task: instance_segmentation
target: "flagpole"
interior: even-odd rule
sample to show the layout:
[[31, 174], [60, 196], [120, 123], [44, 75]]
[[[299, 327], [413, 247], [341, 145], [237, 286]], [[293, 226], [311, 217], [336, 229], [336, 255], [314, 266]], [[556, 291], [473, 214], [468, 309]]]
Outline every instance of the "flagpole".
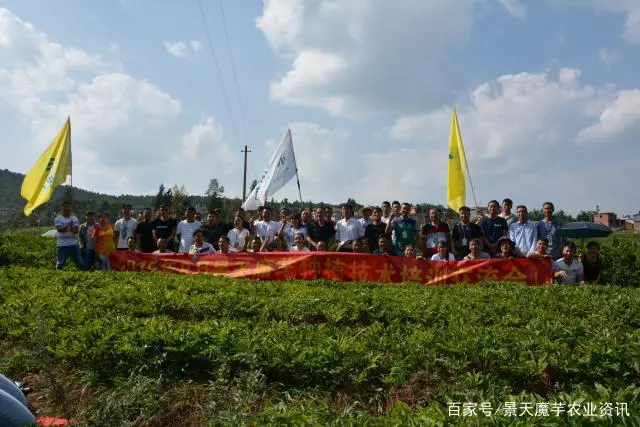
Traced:
[[70, 177], [70, 198], [71, 198], [70, 202], [73, 203], [74, 196], [73, 177], [73, 166], [72, 147], [71, 128], [70, 115], [68, 115], [69, 127], [69, 155], [70, 163], [69, 167]]
[[[304, 206], [304, 202], [301, 195], [301, 189], [298, 172], [297, 163], [297, 162], [295, 158], [295, 150], [292, 150], [294, 161], [294, 162], [296, 169], [296, 175], [297, 183], [301, 205], [302, 206]], [[292, 142], [292, 147], [293, 145], [293, 140], [291, 135], [291, 131], [289, 128], [287, 131]]]
[[[478, 205], [476, 199], [473, 185], [469, 169], [468, 160], [466, 156], [466, 152], [464, 148], [464, 144], [462, 142], [462, 149], [465, 160], [465, 165], [471, 188], [472, 194], [473, 200], [474, 198], [474, 203], [476, 210], [476, 216], [478, 215], [479, 211]], [[456, 120], [457, 118], [457, 111], [455, 105], [454, 106], [454, 111], [456, 115]], [[458, 122], [459, 124], [459, 120], [457, 120]]]

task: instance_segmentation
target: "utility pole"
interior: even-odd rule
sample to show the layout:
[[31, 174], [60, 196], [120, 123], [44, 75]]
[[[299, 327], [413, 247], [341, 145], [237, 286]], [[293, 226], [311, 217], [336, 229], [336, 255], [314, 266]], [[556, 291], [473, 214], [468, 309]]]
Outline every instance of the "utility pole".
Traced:
[[244, 164], [243, 185], [243, 196], [242, 201], [244, 202], [246, 199], [246, 192], [247, 172], [247, 154], [252, 150], [248, 150], [248, 146], [246, 145], [245, 145], [243, 150], [240, 151], [244, 153]]

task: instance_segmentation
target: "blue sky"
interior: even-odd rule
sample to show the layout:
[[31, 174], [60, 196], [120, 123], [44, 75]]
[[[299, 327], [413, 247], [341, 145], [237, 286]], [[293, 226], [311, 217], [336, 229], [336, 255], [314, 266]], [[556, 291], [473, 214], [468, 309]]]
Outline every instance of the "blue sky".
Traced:
[[[25, 173], [70, 113], [73, 121], [74, 185], [109, 193], [154, 193], [160, 183], [184, 185], [193, 193], [203, 194], [209, 178], [218, 177], [229, 195], [241, 195], [243, 145], [250, 145], [249, 179], [259, 176], [287, 127], [291, 127], [304, 199], [338, 203], [350, 198], [377, 205], [381, 200], [445, 203], [445, 177], [451, 107], [456, 103], [478, 204], [507, 197], [534, 208], [548, 199], [570, 212], [599, 207], [622, 214], [638, 212], [636, 173], [640, 125], [640, 83], [636, 75], [640, 60], [640, 4], [634, 0], [520, 0], [346, 0], [340, 1], [312, 0], [222, 1], [243, 110], [236, 93], [219, 0], [201, 0], [223, 78], [217, 76], [197, 0], [176, 1], [116, 0], [107, 2], [72, 0], [50, 2], [0, 0], [0, 125], [2, 129], [0, 167]], [[297, 188], [293, 182], [274, 197], [297, 199]]]

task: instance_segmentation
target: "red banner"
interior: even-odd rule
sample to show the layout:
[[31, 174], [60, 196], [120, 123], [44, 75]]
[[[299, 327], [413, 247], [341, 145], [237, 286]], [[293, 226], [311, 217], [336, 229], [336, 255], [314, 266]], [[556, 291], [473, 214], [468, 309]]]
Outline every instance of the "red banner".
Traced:
[[235, 278], [269, 280], [304, 279], [302, 280], [325, 279], [340, 281], [360, 281], [386, 283], [417, 282], [427, 285], [461, 283], [475, 283], [482, 280], [489, 280], [511, 282], [524, 282], [530, 284], [552, 284], [552, 269], [551, 260], [501, 259], [439, 262], [380, 255], [319, 252], [293, 253], [280, 252], [255, 254], [243, 252], [228, 254], [200, 255], [196, 257], [191, 255], [169, 253], [159, 255], [117, 251], [109, 255], [113, 270], [128, 271], [155, 271], [188, 274], [207, 274]]

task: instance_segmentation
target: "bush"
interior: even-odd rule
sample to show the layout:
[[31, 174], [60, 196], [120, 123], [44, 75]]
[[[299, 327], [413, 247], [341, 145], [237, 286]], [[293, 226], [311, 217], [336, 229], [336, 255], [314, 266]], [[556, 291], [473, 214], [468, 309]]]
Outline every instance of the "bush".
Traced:
[[640, 286], [640, 239], [633, 235], [623, 235], [619, 236], [615, 234], [610, 238], [601, 240], [601, 253], [606, 266], [604, 280], [606, 283], [624, 286], [632, 286], [636, 287]]
[[16, 231], [12, 232], [0, 232], [0, 266], [16, 265], [28, 267], [55, 268], [55, 261], [56, 239], [52, 238], [42, 237], [38, 231]]
[[[112, 418], [120, 425], [221, 424], [420, 424], [464, 421], [446, 417], [448, 402], [492, 402], [494, 410], [501, 402], [626, 402], [634, 418], [640, 412], [640, 394], [634, 384], [639, 384], [640, 290], [615, 287], [532, 286], [489, 283], [476, 286], [369, 286], [361, 283], [337, 284], [329, 281], [255, 282], [204, 276], [169, 275], [155, 273], [77, 272], [11, 267], [0, 272], [0, 371], [19, 379], [32, 370], [51, 371], [62, 385], [66, 377], [78, 379], [84, 398], [75, 413], [96, 425]], [[566, 414], [548, 419], [557, 425], [577, 422]], [[514, 420], [493, 416], [494, 425]], [[189, 423], [175, 421], [189, 413]]]

